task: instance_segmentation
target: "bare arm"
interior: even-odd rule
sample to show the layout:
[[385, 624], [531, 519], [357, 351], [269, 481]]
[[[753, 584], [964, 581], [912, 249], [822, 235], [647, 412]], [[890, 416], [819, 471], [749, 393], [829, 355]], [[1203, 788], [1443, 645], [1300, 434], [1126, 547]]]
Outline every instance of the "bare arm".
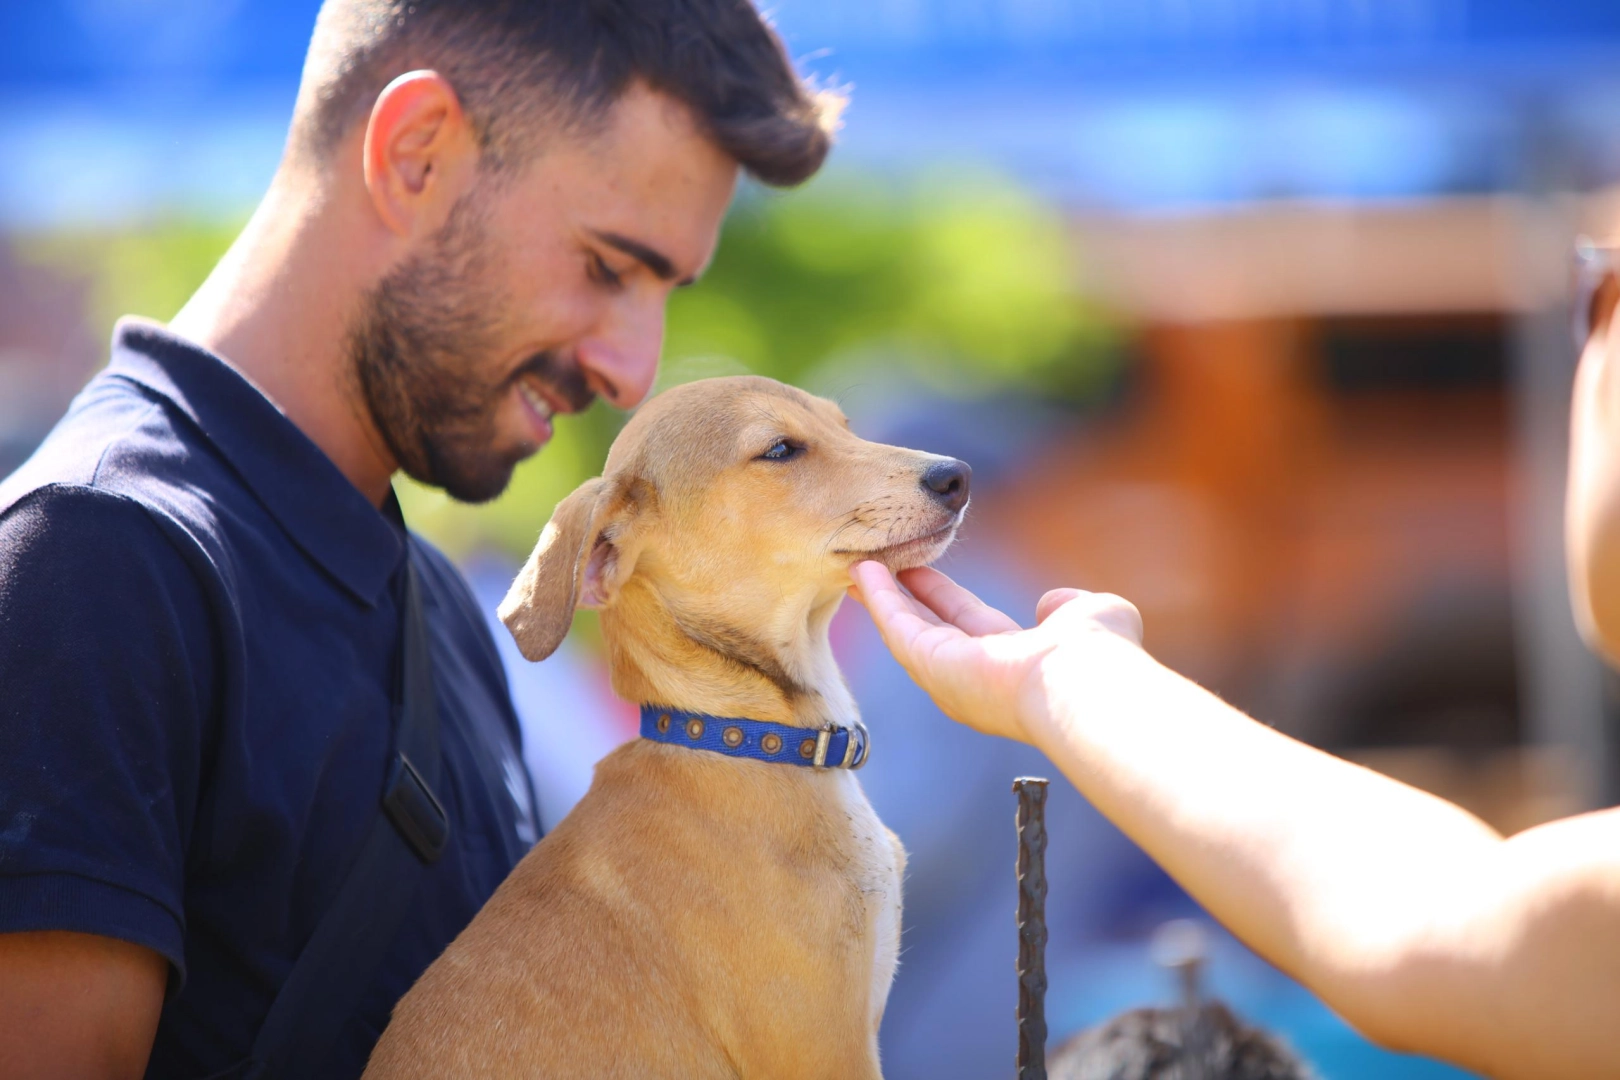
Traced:
[[1254, 721], [1162, 666], [1140, 649], [1140, 623], [1133, 608], [1117, 598], [1063, 590], [1043, 598], [1036, 628], [1024, 630], [933, 571], [908, 572], [909, 598], [877, 564], [857, 568], [860, 594], [892, 651], [949, 715], [981, 730], [1020, 739], [1041, 748], [1087, 797], [1181, 882], [1213, 915], [1264, 956], [1304, 982], [1354, 1025], [1387, 1046], [1444, 1058], [1501, 1078], [1620, 1077], [1620, 841], [1620, 812], [1592, 813], [1506, 839], [1454, 805], [1294, 741]]
[[165, 993], [167, 961], [150, 949], [102, 936], [54, 931], [0, 934], [0, 1080], [123, 1080], [144, 1075]]
[[1620, 371], [1612, 358], [1620, 356], [1620, 339], [1611, 346], [1607, 339], [1620, 334], [1620, 322], [1614, 322], [1608, 331], [1589, 343], [1577, 371], [1571, 418], [1571, 448], [1566, 505], [1566, 534], [1572, 605], [1577, 623], [1587, 643], [1613, 663], [1620, 663], [1620, 458], [1610, 449], [1620, 445]]

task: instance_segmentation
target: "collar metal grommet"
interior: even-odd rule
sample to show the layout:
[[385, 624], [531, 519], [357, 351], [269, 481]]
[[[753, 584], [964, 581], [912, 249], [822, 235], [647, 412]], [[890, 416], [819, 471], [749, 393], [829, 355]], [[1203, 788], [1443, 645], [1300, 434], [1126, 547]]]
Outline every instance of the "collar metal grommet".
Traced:
[[671, 721], [671, 716], [667, 713], [662, 713], [658, 716], [656, 727], [659, 733], [663, 734], [668, 732]]
[[727, 747], [735, 748], [741, 745], [744, 737], [741, 728], [734, 726], [727, 726], [722, 733], [722, 741]]
[[781, 750], [783, 741], [780, 735], [772, 732], [764, 735], [761, 739], [760, 745], [762, 750], [767, 754], [773, 755]]
[[701, 738], [704, 732], [704, 724], [703, 720], [696, 718], [691, 718], [686, 725], [686, 732], [689, 738], [695, 741]]

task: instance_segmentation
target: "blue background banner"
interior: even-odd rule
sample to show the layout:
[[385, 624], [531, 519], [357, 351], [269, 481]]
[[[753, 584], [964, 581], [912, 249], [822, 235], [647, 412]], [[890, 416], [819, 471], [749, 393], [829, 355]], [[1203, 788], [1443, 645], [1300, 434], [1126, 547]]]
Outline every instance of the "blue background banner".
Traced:
[[[1536, 67], [1547, 74], [1604, 62], [1620, 51], [1620, 6], [1603, 0], [1268, 0], [823, 0], [814, 4], [776, 4], [772, 13], [797, 54], [860, 79], [968, 78], [993, 74], [1082, 82], [1124, 74], [1234, 76], [1319, 70], [1326, 63], [1425, 74], [1442, 64], [1463, 72], [1497, 72], [1505, 63]], [[313, 0], [261, 3], [229, 0], [57, 0], [49, 3], [11, 4], [0, 11], [0, 86], [60, 89], [138, 80], [167, 80], [218, 89], [295, 80], [318, 4]]]

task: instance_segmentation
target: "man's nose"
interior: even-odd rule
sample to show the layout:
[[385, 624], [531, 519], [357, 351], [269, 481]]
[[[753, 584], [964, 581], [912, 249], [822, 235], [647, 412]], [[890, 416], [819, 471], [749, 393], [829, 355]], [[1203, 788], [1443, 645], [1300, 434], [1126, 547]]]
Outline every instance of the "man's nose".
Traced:
[[925, 471], [921, 479], [922, 485], [951, 512], [959, 511], [968, 501], [971, 476], [971, 468], [961, 460], [947, 458], [933, 464]]
[[664, 331], [664, 308], [661, 301], [654, 310], [623, 312], [581, 343], [578, 349], [578, 362], [591, 390], [616, 408], [629, 409], [641, 402], [648, 394], [655, 380]]

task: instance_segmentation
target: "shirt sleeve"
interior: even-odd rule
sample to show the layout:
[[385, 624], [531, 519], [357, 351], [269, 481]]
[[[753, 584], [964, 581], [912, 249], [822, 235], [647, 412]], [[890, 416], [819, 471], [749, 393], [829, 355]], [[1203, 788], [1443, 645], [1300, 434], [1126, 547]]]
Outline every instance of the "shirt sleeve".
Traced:
[[152, 514], [131, 499], [86, 487], [50, 486], [32, 492], [0, 515], [0, 932], [66, 930], [110, 936], [150, 947], [169, 959], [178, 981], [184, 978], [184, 868], [199, 787], [205, 719], [210, 710], [215, 668], [207, 595], [189, 561]]

